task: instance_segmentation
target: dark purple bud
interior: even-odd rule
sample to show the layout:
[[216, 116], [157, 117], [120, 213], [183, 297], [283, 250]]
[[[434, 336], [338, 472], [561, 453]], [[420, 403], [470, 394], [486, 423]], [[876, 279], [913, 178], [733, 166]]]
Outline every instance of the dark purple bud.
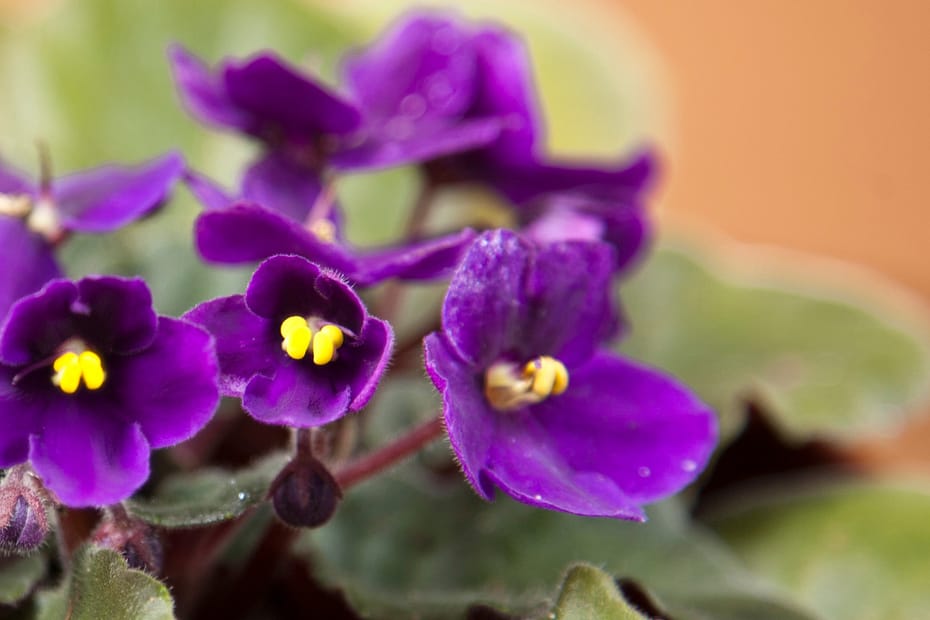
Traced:
[[142, 570], [154, 575], [160, 574], [163, 564], [163, 548], [157, 532], [149, 525], [128, 515], [121, 506], [109, 508], [92, 534], [91, 539], [95, 544], [115, 550], [122, 554], [131, 568]]
[[17, 554], [25, 554], [36, 550], [44, 540], [48, 532], [48, 514], [40, 491], [34, 488], [25, 477], [8, 475], [0, 489], [0, 550]]
[[324, 465], [315, 458], [308, 456], [301, 456], [288, 463], [273, 481], [269, 492], [276, 514], [284, 523], [293, 527], [315, 528], [324, 524], [332, 517], [342, 496], [342, 491], [336, 480]]

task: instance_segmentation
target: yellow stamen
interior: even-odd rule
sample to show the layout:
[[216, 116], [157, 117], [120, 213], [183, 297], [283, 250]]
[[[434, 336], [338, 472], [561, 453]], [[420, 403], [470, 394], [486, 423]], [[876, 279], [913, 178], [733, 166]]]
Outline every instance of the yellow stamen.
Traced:
[[328, 324], [323, 326], [313, 339], [313, 360], [315, 365], [324, 365], [332, 361], [335, 357], [336, 351], [344, 342], [344, 337], [342, 332], [336, 325]]
[[78, 354], [73, 351], [67, 351], [58, 356], [53, 362], [52, 366], [54, 373], [52, 377], [52, 383], [58, 387], [66, 394], [74, 394], [78, 389], [82, 379], [86, 388], [93, 391], [101, 388], [105, 381], [106, 375], [100, 357], [94, 352], [86, 350]]
[[280, 332], [283, 338], [282, 349], [293, 359], [299, 360], [305, 357], [313, 339], [313, 333], [306, 319], [300, 316], [290, 316], [281, 323]]
[[568, 386], [569, 380], [567, 369], [560, 361], [549, 356], [540, 356], [526, 363], [519, 372], [515, 364], [504, 362], [493, 364], [485, 373], [485, 395], [491, 405], [498, 410], [506, 411], [541, 402], [549, 397], [564, 393]]
[[102, 362], [100, 358], [96, 353], [89, 351], [84, 351], [79, 356], [79, 363], [82, 376], [86, 387], [90, 390], [97, 390], [102, 386], [106, 378], [106, 374], [102, 366]]

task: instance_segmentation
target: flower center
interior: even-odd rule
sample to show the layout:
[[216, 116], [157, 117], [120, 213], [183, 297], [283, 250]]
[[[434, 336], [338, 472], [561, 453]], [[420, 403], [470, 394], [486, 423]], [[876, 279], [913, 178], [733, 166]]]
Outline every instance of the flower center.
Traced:
[[281, 323], [280, 332], [283, 339], [281, 347], [290, 358], [297, 360], [303, 359], [308, 351], [312, 350], [314, 365], [324, 365], [336, 359], [338, 350], [344, 342], [344, 334], [340, 328], [332, 324], [315, 325], [318, 321], [313, 319], [309, 321], [304, 317], [295, 315], [287, 318]]
[[40, 197], [37, 201], [25, 194], [0, 194], [0, 214], [24, 219], [27, 227], [34, 232], [40, 234], [50, 242], [54, 243], [62, 237], [64, 230], [61, 224], [59, 215], [53, 202], [48, 197]]
[[319, 240], [325, 243], [333, 243], [335, 240], [335, 226], [332, 221], [325, 219], [317, 219], [310, 224], [308, 228], [311, 233]]
[[82, 380], [88, 390], [97, 390], [104, 384], [106, 376], [101, 359], [96, 353], [85, 349], [79, 353], [69, 350], [55, 358], [52, 367], [54, 373], [50, 381], [66, 394], [72, 394], [77, 391]]
[[506, 411], [541, 402], [551, 396], [562, 394], [567, 389], [569, 380], [567, 369], [559, 360], [549, 356], [541, 356], [533, 359], [522, 366], [508, 362], [498, 362], [490, 366], [485, 374], [485, 395], [491, 406], [500, 411]]

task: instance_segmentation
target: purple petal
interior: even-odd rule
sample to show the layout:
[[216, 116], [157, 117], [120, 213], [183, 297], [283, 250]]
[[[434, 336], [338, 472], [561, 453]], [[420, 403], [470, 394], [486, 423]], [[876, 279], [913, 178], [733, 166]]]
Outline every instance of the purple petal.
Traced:
[[66, 228], [84, 232], [101, 232], [113, 230], [150, 213], [165, 201], [175, 181], [181, 176], [184, 164], [179, 154], [171, 153], [137, 166], [129, 167], [110, 165], [61, 178], [54, 183], [53, 192], [56, 205], [62, 216], [62, 223]]
[[11, 195], [34, 195], [37, 190], [35, 185], [26, 174], [7, 164], [0, 160], [0, 193]]
[[41, 417], [43, 408], [41, 402], [13, 385], [13, 380], [18, 371], [12, 367], [0, 365], [0, 468], [6, 468], [25, 461], [28, 457], [29, 443], [29, 436], [40, 428]]
[[231, 206], [235, 200], [220, 186], [205, 176], [187, 168], [182, 178], [189, 190], [205, 209], [222, 209]]
[[0, 362], [15, 366], [25, 365], [49, 357], [66, 340], [76, 334], [71, 307], [78, 297], [77, 285], [67, 280], [54, 280], [45, 286], [41, 291], [22, 298], [11, 307], [0, 334]]
[[124, 354], [136, 351], [149, 346], [155, 339], [158, 327], [158, 318], [154, 310], [150, 291], [142, 278], [126, 278], [110, 276], [90, 276], [77, 281], [79, 298], [72, 306], [78, 333], [87, 340], [89, 345], [101, 350]]
[[300, 256], [288, 255], [279, 255], [264, 261], [256, 270], [248, 286], [245, 296], [245, 302], [249, 309], [259, 316], [279, 321], [290, 315], [316, 316], [337, 324], [357, 334], [361, 331], [366, 315], [362, 302], [349, 285], [334, 275], [321, 270], [319, 266]]
[[550, 443], [572, 470], [593, 472], [609, 479], [635, 503], [648, 503], [675, 493], [695, 479], [707, 462], [716, 441], [716, 419], [713, 413], [684, 387], [662, 373], [608, 354], [599, 354], [583, 367], [571, 370], [569, 389], [563, 394], [549, 399], [529, 409]]
[[42, 432], [31, 436], [29, 458], [44, 484], [67, 506], [77, 507], [110, 505], [126, 499], [145, 482], [149, 473], [149, 446], [140, 426], [126, 421], [131, 413], [106, 402], [103, 398], [88, 399], [74, 398], [61, 394], [47, 404]]
[[53, 255], [52, 249], [45, 239], [27, 229], [21, 219], [0, 215], [0, 245], [6, 257], [3, 261], [6, 267], [0, 281], [0, 324], [13, 304], [19, 299], [38, 290], [48, 282], [62, 275]]
[[241, 397], [249, 380], [256, 374], [271, 375], [283, 357], [278, 336], [279, 326], [266, 319], [257, 316], [247, 308], [242, 294], [204, 302], [186, 313], [183, 318], [203, 326], [214, 336], [220, 371], [219, 385], [223, 396]]
[[232, 102], [218, 73], [212, 73], [205, 64], [178, 45], [173, 45], [168, 50], [169, 60], [178, 91], [184, 105], [191, 114], [203, 122], [216, 126], [230, 128], [245, 132], [250, 131], [255, 124], [250, 114]]
[[238, 264], [260, 261], [277, 254], [298, 254], [308, 259], [344, 273], [352, 273], [355, 269], [355, 261], [341, 245], [321, 240], [309, 232], [299, 223], [283, 215], [257, 205], [243, 203], [224, 209], [211, 210], [201, 214], [195, 222], [195, 242], [198, 250], [204, 259], [212, 262]]
[[377, 318], [369, 317], [358, 337], [359, 347], [345, 353], [346, 358], [351, 354], [353, 361], [349, 382], [352, 400], [349, 404], [349, 410], [356, 411], [364, 407], [373, 395], [390, 359], [394, 339], [391, 327], [388, 323]]
[[139, 425], [152, 448], [170, 446], [190, 438], [209, 421], [219, 401], [217, 385], [218, 365], [211, 335], [196, 325], [172, 318], [159, 317], [157, 338], [141, 353], [114, 360], [110, 365], [108, 380], [116, 391], [116, 398], [125, 404], [127, 415]]
[[350, 387], [331, 381], [325, 367], [315, 367], [293, 360], [289, 360], [279, 365], [273, 378], [257, 374], [248, 384], [243, 395], [242, 404], [244, 410], [261, 422], [301, 428], [320, 426], [341, 418], [348, 412], [350, 400]]
[[259, 204], [299, 222], [303, 222], [320, 195], [322, 187], [319, 175], [308, 167], [298, 165], [282, 154], [270, 152], [249, 167], [244, 176], [242, 186], [242, 195], [245, 200]]
[[361, 118], [355, 107], [327, 90], [272, 54], [267, 52], [241, 62], [227, 62], [223, 69], [223, 81], [230, 100], [238, 107], [248, 112], [257, 124], [249, 129], [249, 133], [259, 134], [270, 128], [281, 132], [289, 142], [311, 144], [316, 136], [323, 134], [334, 134], [341, 135], [353, 132], [360, 126]]
[[350, 277], [360, 285], [370, 285], [391, 277], [409, 280], [427, 280], [447, 277], [458, 264], [475, 237], [475, 232], [467, 228], [456, 233], [406, 246], [393, 247], [360, 255], [354, 272]]

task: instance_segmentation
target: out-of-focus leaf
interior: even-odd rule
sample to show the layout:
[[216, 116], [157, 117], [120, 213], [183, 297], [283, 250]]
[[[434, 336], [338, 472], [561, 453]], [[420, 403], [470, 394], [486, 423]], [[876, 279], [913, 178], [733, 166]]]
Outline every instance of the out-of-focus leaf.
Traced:
[[570, 568], [563, 583], [554, 608], [545, 618], [553, 620], [649, 620], [624, 600], [612, 577], [596, 567], [587, 565], [579, 565]]
[[207, 525], [236, 518], [253, 506], [264, 501], [270, 483], [289, 458], [284, 454], [274, 454], [245, 469], [230, 471], [215, 469], [203, 469], [196, 472], [176, 475], [163, 482], [152, 497], [144, 499], [134, 499], [126, 502], [126, 506], [132, 514], [150, 523], [164, 527], [187, 527]]
[[46, 566], [45, 556], [39, 552], [28, 556], [13, 556], [0, 558], [0, 604], [12, 605], [26, 597], [45, 574]]
[[907, 620], [930, 617], [930, 527], [930, 492], [872, 484], [838, 486], [820, 486], [786, 497], [770, 496], [755, 502], [749, 501], [739, 509], [712, 520], [712, 524], [749, 566], [795, 594], [798, 599], [827, 618], [841, 618], [845, 620]]
[[539, 614], [550, 607], [550, 595], [568, 565], [584, 561], [601, 567], [614, 576], [636, 579], [675, 620], [808, 619], [812, 618], [773, 589], [751, 576], [707, 533], [690, 528], [673, 503], [653, 507], [648, 524], [579, 517], [531, 508], [502, 497], [493, 503], [483, 503], [460, 483], [434, 492], [390, 477], [353, 488], [328, 527], [303, 535], [299, 549], [310, 555], [312, 565], [329, 586], [345, 588], [354, 607], [369, 618], [459, 618], [469, 605], [483, 605], [521, 615]]
[[656, 252], [636, 275], [619, 290], [632, 325], [632, 334], [620, 345], [623, 352], [675, 374], [720, 412], [725, 433], [740, 423], [745, 398], [752, 397], [771, 414], [775, 424], [790, 437], [801, 439], [811, 436], [843, 439], [895, 426], [927, 396], [927, 379], [930, 369], [926, 336], [886, 310], [886, 314], [852, 293], [845, 299], [821, 297], [767, 285], [729, 279], [715, 272], [696, 255], [667, 250]]
[[173, 601], [166, 586], [144, 572], [129, 568], [121, 555], [116, 551], [87, 545], [77, 550], [72, 558], [71, 572], [59, 589], [40, 593], [38, 600], [37, 620], [174, 620]]

